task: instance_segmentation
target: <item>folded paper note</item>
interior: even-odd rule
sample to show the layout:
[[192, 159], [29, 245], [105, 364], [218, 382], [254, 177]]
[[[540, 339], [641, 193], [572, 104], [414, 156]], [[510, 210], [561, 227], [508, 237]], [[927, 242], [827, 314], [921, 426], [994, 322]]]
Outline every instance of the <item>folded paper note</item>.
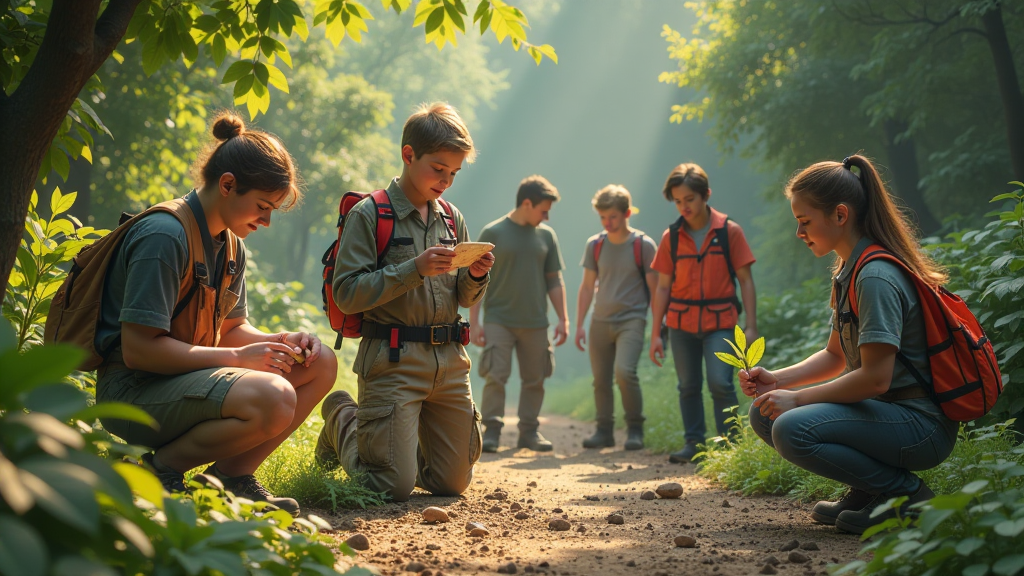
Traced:
[[481, 256], [487, 253], [494, 248], [493, 244], [486, 242], [461, 242], [454, 247], [455, 254], [452, 264], [452, 269], [468, 267], [478, 260]]

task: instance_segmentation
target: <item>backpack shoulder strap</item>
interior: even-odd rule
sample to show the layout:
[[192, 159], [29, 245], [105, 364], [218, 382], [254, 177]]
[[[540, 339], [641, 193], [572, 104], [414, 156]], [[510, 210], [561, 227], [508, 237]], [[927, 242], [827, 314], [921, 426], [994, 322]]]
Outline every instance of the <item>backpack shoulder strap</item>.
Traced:
[[642, 253], [643, 241], [646, 235], [641, 232], [634, 238], [633, 249], [634, 257], [637, 268], [640, 275], [642, 285], [648, 302], [651, 301], [650, 289], [647, 283], [647, 276], [643, 261]]
[[679, 235], [682, 229], [683, 223], [683, 219], [681, 215], [669, 228], [670, 251], [673, 264], [678, 260], [678, 255]]
[[[188, 267], [180, 283], [178, 300], [172, 312], [172, 320], [181, 314], [187, 307], [197, 291], [204, 277], [209, 282], [212, 274], [205, 260], [205, 250], [197, 221], [191, 209], [183, 199], [175, 199], [154, 206], [135, 217], [134, 222], [156, 211], [168, 212], [176, 217], [184, 228], [187, 240], [188, 256]], [[232, 241], [229, 248], [229, 254], [233, 253], [235, 248]]]
[[375, 205], [377, 217], [376, 232], [376, 248], [378, 259], [378, 269], [385, 258], [394, 236], [395, 218], [393, 208], [387, 194], [386, 190], [380, 189], [371, 193], [370, 196]]
[[599, 259], [602, 248], [607, 235], [606, 233], [602, 232], [593, 242], [593, 255], [595, 266], [595, 272], [599, 272]]
[[737, 276], [731, 258], [729, 242], [729, 232], [730, 218], [727, 217], [723, 226], [714, 230], [720, 245], [722, 247], [723, 253], [729, 274], [733, 282], [737, 281]]
[[863, 266], [873, 261], [880, 260], [888, 261], [896, 265], [909, 275], [917, 286], [920, 284], [920, 280], [906, 264], [900, 259], [882, 246], [877, 244], [872, 244], [863, 251], [855, 264], [848, 289], [847, 294], [850, 304], [850, 310], [855, 318], [858, 313], [857, 308], [858, 304], [856, 296], [855, 289], [858, 276]]

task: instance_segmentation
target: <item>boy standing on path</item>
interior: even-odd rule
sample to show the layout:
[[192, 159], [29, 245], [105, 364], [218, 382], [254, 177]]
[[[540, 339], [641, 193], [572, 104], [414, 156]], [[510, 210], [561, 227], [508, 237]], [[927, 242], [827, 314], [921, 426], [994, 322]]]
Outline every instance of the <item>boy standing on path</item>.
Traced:
[[483, 439], [483, 451], [497, 452], [504, 418], [505, 387], [511, 372], [512, 351], [516, 351], [522, 381], [519, 406], [519, 436], [517, 447], [550, 452], [554, 446], [538, 432], [538, 418], [544, 395], [543, 381], [552, 374], [554, 366], [553, 348], [548, 338], [547, 298], [553, 303], [558, 320], [554, 334], [554, 345], [559, 346], [566, 341], [569, 327], [565, 290], [561, 272], [564, 266], [555, 232], [545, 224], [552, 204], [560, 199], [557, 189], [545, 178], [535, 175], [522, 180], [518, 189], [515, 210], [484, 227], [478, 241], [493, 243], [497, 266], [491, 271], [494, 279], [483, 302], [484, 324], [479, 323], [480, 302], [471, 307], [471, 338], [473, 343], [484, 348], [479, 361], [479, 374], [486, 379], [483, 395], [483, 421], [486, 427]]
[[[386, 493], [396, 501], [406, 501], [416, 485], [436, 495], [459, 495], [467, 488], [480, 453], [479, 415], [471, 397], [469, 377], [470, 362], [460, 338], [465, 327], [457, 308], [472, 306], [483, 296], [494, 257], [488, 252], [467, 269], [448, 274], [455, 251], [440, 244], [468, 240], [468, 231], [461, 213], [452, 206], [450, 218], [440, 199], [465, 161], [473, 161], [474, 149], [470, 133], [455, 109], [444, 103], [420, 107], [405, 123], [402, 140], [403, 173], [386, 190], [392, 206], [375, 205], [372, 198], [363, 200], [350, 211], [341, 236], [332, 290], [339, 309], [346, 314], [363, 312], [362, 337], [352, 371], [358, 375], [358, 404], [343, 390], [327, 396], [321, 409], [325, 422], [315, 452], [320, 463], [341, 465], [350, 476], [358, 472], [369, 489]], [[377, 217], [392, 215], [395, 235], [379, 265], [376, 244]]]
[[643, 403], [637, 370], [638, 361], [643, 349], [647, 314], [652, 294], [657, 286], [658, 273], [650, 267], [657, 249], [655, 242], [641, 231], [628, 227], [629, 217], [639, 211], [631, 205], [630, 192], [620, 185], [608, 185], [595, 194], [592, 203], [599, 215], [604, 231], [588, 239], [581, 265], [586, 269], [578, 291], [576, 346], [583, 352], [587, 339], [584, 323], [590, 304], [594, 301], [594, 313], [590, 328], [590, 359], [593, 373], [597, 428], [595, 434], [582, 442], [585, 448], [614, 447], [613, 380], [619, 386], [628, 430], [625, 450], [643, 449]]

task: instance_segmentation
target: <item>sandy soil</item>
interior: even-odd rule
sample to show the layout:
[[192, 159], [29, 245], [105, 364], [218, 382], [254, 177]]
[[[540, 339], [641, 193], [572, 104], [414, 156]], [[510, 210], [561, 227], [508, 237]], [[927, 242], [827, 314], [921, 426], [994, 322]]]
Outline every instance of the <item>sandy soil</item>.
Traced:
[[[734, 575], [772, 573], [795, 575], [826, 574], [826, 564], [852, 560], [860, 546], [858, 538], [812, 522], [807, 516], [811, 505], [777, 497], [747, 497], [718, 488], [695, 474], [694, 465], [669, 464], [665, 455], [623, 451], [620, 430], [617, 448], [583, 450], [580, 441], [592, 432], [592, 426], [561, 417], [542, 418], [541, 432], [556, 444], [554, 453], [541, 454], [515, 448], [515, 425], [506, 425], [498, 454], [485, 454], [476, 468], [475, 482], [462, 497], [436, 497], [416, 492], [409, 502], [391, 504], [370, 510], [323, 514], [337, 529], [332, 536], [340, 542], [362, 533], [370, 543], [368, 549], [360, 552], [354, 563], [387, 574], [442, 574], [533, 573], [555, 575]], [[684, 487], [680, 499], [641, 499], [641, 495], [671, 481]], [[445, 509], [451, 518], [448, 523], [426, 524], [420, 512], [431, 505]], [[469, 537], [466, 523], [479, 522], [490, 531], [485, 537]], [[684, 534], [697, 540], [692, 548], [675, 546], [674, 539]], [[548, 526], [552, 519], [567, 520], [569, 529], [560, 532]], [[624, 517], [621, 525], [609, 524], [607, 517], [616, 512]], [[779, 550], [795, 539], [803, 548]], [[773, 557], [778, 562], [771, 567], [764, 566]]]

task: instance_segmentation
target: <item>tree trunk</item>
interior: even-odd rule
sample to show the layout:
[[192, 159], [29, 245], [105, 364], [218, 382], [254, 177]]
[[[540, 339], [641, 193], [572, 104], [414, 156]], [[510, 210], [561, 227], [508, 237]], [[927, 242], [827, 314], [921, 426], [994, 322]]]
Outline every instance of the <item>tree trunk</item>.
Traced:
[[887, 120], [884, 125], [886, 140], [886, 148], [895, 191], [907, 208], [911, 210], [922, 233], [926, 235], [936, 231], [940, 226], [938, 220], [933, 216], [924, 199], [918, 184], [920, 180], [919, 166], [917, 158], [916, 143], [912, 138], [904, 138], [897, 143], [895, 138], [906, 131], [908, 127], [905, 122], [896, 120]]
[[128, 24], [140, 0], [109, 0], [103, 14], [98, 17], [101, 0], [53, 0], [45, 34], [30, 69], [15, 91], [9, 95], [0, 90], [0, 180], [0, 277], [5, 293], [21, 240], [31, 195], [43, 159], [80, 90], [108, 57], [124, 35]]
[[982, 20], [993, 59], [1007, 126], [1007, 133], [1012, 166], [1016, 180], [1024, 181], [1024, 100], [1013, 59], [1013, 54], [1006, 34], [1000, 6], [997, 2], [994, 8], [983, 15]]

